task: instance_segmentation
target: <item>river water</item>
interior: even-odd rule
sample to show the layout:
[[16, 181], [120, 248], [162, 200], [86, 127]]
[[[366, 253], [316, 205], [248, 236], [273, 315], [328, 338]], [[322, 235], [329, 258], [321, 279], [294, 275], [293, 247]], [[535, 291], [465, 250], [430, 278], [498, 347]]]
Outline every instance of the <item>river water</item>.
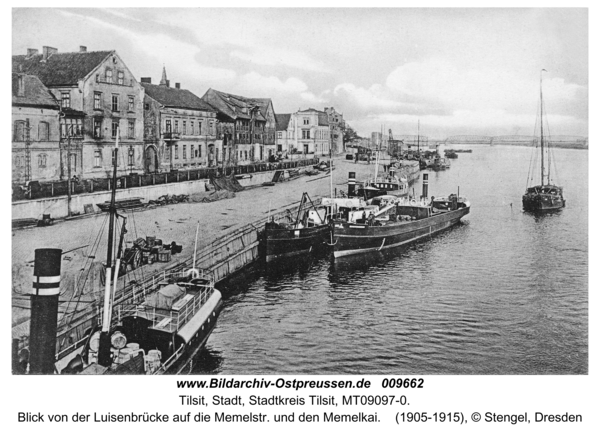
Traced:
[[[449, 170], [430, 174], [429, 195], [445, 195], [458, 190], [472, 202], [471, 212], [460, 225], [432, 239], [385, 252], [333, 260], [330, 256], [288, 261], [269, 269], [259, 266], [224, 286], [225, 304], [215, 330], [200, 355], [194, 373], [221, 374], [584, 374], [588, 373], [588, 150], [553, 149], [559, 176], [556, 183], [565, 187], [566, 209], [540, 217], [522, 212], [522, 203], [532, 148], [511, 146], [472, 146], [473, 153], [460, 153]], [[418, 182], [414, 187], [418, 195], [422, 186]]]

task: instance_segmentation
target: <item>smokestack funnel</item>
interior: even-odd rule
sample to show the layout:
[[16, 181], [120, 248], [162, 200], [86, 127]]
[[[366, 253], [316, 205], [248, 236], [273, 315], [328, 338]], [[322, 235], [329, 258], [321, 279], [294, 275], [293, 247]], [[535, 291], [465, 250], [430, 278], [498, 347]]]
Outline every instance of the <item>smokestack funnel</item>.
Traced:
[[355, 172], [349, 172], [348, 177], [348, 196], [350, 197], [355, 196], [356, 180], [356, 176]]
[[53, 374], [55, 360], [58, 307], [60, 288], [61, 258], [62, 249], [35, 249], [33, 284], [31, 295], [30, 351], [30, 374]]
[[428, 196], [428, 178], [429, 174], [427, 173], [423, 173], [422, 184], [422, 194], [421, 198], [425, 198], [425, 200]]

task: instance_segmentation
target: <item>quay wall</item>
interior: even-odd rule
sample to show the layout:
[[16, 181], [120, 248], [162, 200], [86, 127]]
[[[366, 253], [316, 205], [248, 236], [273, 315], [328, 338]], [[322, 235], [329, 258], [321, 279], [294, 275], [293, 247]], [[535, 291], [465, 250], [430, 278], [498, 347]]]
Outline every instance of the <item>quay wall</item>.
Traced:
[[[117, 200], [133, 198], [140, 198], [144, 201], [155, 200], [167, 194], [172, 195], [190, 194], [207, 191], [206, 185], [211, 182], [207, 179], [200, 179], [191, 181], [136, 187], [125, 189], [117, 189], [116, 196]], [[12, 219], [23, 219], [28, 218], [41, 219], [44, 214], [50, 214], [52, 218], [57, 219], [68, 217], [68, 198], [64, 196], [50, 198], [16, 201], [12, 203]], [[107, 191], [73, 195], [71, 199], [71, 208], [72, 214], [85, 214], [85, 205], [92, 205], [95, 213], [100, 211], [97, 204], [109, 201], [111, 192]], [[247, 177], [237, 180], [244, 187], [257, 186], [272, 180], [276, 170], [253, 173]]]
[[[206, 186], [208, 179], [149, 186], [130, 188], [116, 191], [116, 200], [135, 198], [140, 198], [144, 201], [155, 200], [164, 195], [168, 194], [172, 195], [189, 194], [206, 191]], [[43, 214], [50, 214], [52, 218], [64, 218], [68, 216], [68, 198], [65, 196], [58, 197], [12, 202], [12, 219], [32, 218], [37, 219], [41, 219]], [[71, 199], [71, 209], [72, 213], [85, 214], [85, 205], [92, 205], [96, 213], [99, 209], [96, 204], [103, 203], [110, 200], [111, 193], [106, 191], [99, 192], [73, 195]]]

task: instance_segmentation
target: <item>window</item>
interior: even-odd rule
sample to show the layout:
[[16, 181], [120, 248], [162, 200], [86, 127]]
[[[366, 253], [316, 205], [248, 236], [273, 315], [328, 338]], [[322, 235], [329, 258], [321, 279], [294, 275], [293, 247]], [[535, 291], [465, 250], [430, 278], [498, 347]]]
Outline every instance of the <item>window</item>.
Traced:
[[24, 162], [25, 160], [23, 156], [15, 156], [14, 159], [14, 166], [16, 167], [20, 167], [24, 166]]
[[303, 118], [303, 124], [305, 125], [309, 125], [310, 123], [310, 119], [308, 118]]
[[192, 159], [196, 156], [198, 156], [195, 153], [195, 147], [196, 146], [192, 145], [190, 147], [190, 158]]
[[48, 141], [49, 139], [49, 124], [46, 122], [40, 122], [38, 126], [38, 137], [39, 141]]
[[190, 124], [190, 133], [191, 135], [195, 135], [195, 125], [194, 121], [191, 121]]
[[174, 159], [179, 159], [178, 145], [175, 145], [173, 146], [174, 150]]
[[171, 121], [172, 120], [169, 119], [165, 120], [165, 130], [168, 134], [169, 133], [171, 132]]
[[174, 133], [179, 133], [179, 122], [180, 121], [176, 120], [174, 122]]
[[111, 106], [112, 112], [118, 112], [119, 110], [119, 95], [114, 95], [113, 93], [112, 98], [112, 102]]
[[134, 97], [132, 96], [128, 96], [128, 110], [131, 112], [135, 111], [134, 110]]
[[118, 71], [117, 74], [117, 82], [119, 85], [123, 85], [124, 83], [124, 72], [122, 71]]
[[25, 141], [25, 122], [23, 121], [15, 121], [14, 126], [14, 137], [13, 141]]
[[150, 104], [146, 103], [144, 105], [144, 109], [147, 110], [151, 109], [150, 108]]
[[282, 131], [278, 132], [278, 138], [281, 139], [282, 137], [282, 132], [280, 132]]
[[113, 83], [113, 72], [112, 70], [107, 68], [105, 72], [105, 76], [107, 84], [108, 83]]
[[209, 124], [209, 135], [213, 135], [213, 121], [210, 121]]
[[129, 121], [128, 119], [128, 138], [135, 138], [135, 121], [134, 119], [130, 119]]
[[202, 156], [202, 147], [200, 144], [198, 147], [198, 151], [196, 156], [201, 158]]
[[244, 151], [244, 159], [246, 159], [247, 161], [248, 157], [248, 151]]
[[187, 147], [188, 146], [184, 145], [182, 147], [183, 157], [182, 155], [183, 159], [187, 159]]
[[102, 150], [100, 149], [94, 151], [94, 167], [96, 167], [97, 168], [102, 166]]
[[116, 138], [118, 133], [119, 126], [119, 122], [118, 120], [114, 120], [112, 121], [111, 136], [112, 138]]
[[70, 106], [70, 92], [61, 92], [61, 107], [64, 108], [69, 108]]
[[302, 139], [310, 139], [310, 130], [302, 130]]
[[81, 118], [61, 118], [60, 122], [60, 126], [61, 138], [74, 137], [81, 137], [83, 134], [83, 127]]
[[45, 168], [47, 163], [47, 155], [45, 154], [39, 154], [38, 157], [38, 167], [41, 168]]
[[182, 133], [183, 135], [187, 135], [186, 121], [183, 121], [182, 124]]
[[96, 138], [101, 138], [102, 136], [101, 132], [102, 120], [101, 118], [94, 118], [93, 121], [93, 137]]
[[198, 135], [201, 135], [202, 133], [202, 121], [199, 121], [198, 124]]
[[99, 92], [94, 92], [94, 109], [96, 110], [100, 110], [101, 108], [101, 95], [103, 95]]

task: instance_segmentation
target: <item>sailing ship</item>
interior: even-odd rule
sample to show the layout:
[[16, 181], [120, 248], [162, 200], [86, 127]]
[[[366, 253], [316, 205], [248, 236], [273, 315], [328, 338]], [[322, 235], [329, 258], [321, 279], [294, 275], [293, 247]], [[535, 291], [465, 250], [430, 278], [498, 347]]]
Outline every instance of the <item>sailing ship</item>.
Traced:
[[305, 191], [302, 196], [296, 217], [289, 211], [277, 220], [273, 216], [265, 225], [266, 263], [281, 258], [309, 253], [324, 246], [329, 234], [329, 227], [327, 219], [328, 209], [324, 206], [316, 206]]
[[[528, 184], [522, 199], [524, 211], [539, 212], [557, 210], [565, 207], [566, 201], [563, 195], [563, 187], [552, 184], [551, 175], [551, 155], [550, 142], [544, 134], [545, 109], [544, 104], [542, 88], [542, 72], [547, 72], [544, 68], [540, 73], [540, 141], [539, 139], [541, 156], [540, 165], [540, 172], [541, 180], [540, 184], [531, 187], [529, 184], [533, 177], [533, 173], [531, 169], [528, 178]], [[536, 155], [535, 151], [531, 161], [534, 162]]]
[[[91, 327], [84, 337], [75, 342], [66, 351], [48, 354], [56, 372], [63, 374], [152, 374], [179, 373], [190, 366], [196, 354], [203, 347], [215, 326], [222, 307], [222, 295], [216, 288], [213, 277], [195, 268], [196, 247], [194, 253], [191, 269], [183, 270], [181, 264], [172, 270], [153, 277], [150, 283], [142, 287], [139, 293], [126, 297], [120, 296], [122, 302], [114, 302], [120, 272], [125, 228], [123, 223], [115, 261], [113, 252], [116, 218], [126, 218], [117, 213], [116, 199], [116, 182], [113, 181], [109, 209], [109, 224], [104, 296], [100, 323], [96, 314], [92, 320], [97, 325]], [[116, 179], [118, 158], [118, 133], [113, 154], [113, 179]], [[32, 315], [32, 322], [38, 319]], [[198, 227], [196, 233], [197, 246]]]
[[340, 213], [344, 218], [335, 219], [332, 223], [333, 252], [335, 258], [395, 247], [428, 237], [456, 225], [462, 218], [470, 212], [470, 202], [457, 194], [451, 194], [447, 197], [428, 199], [428, 176], [426, 172], [423, 176], [423, 193], [420, 199], [404, 197], [398, 198], [394, 197], [369, 205], [365, 204], [360, 207], [340, 208]]

